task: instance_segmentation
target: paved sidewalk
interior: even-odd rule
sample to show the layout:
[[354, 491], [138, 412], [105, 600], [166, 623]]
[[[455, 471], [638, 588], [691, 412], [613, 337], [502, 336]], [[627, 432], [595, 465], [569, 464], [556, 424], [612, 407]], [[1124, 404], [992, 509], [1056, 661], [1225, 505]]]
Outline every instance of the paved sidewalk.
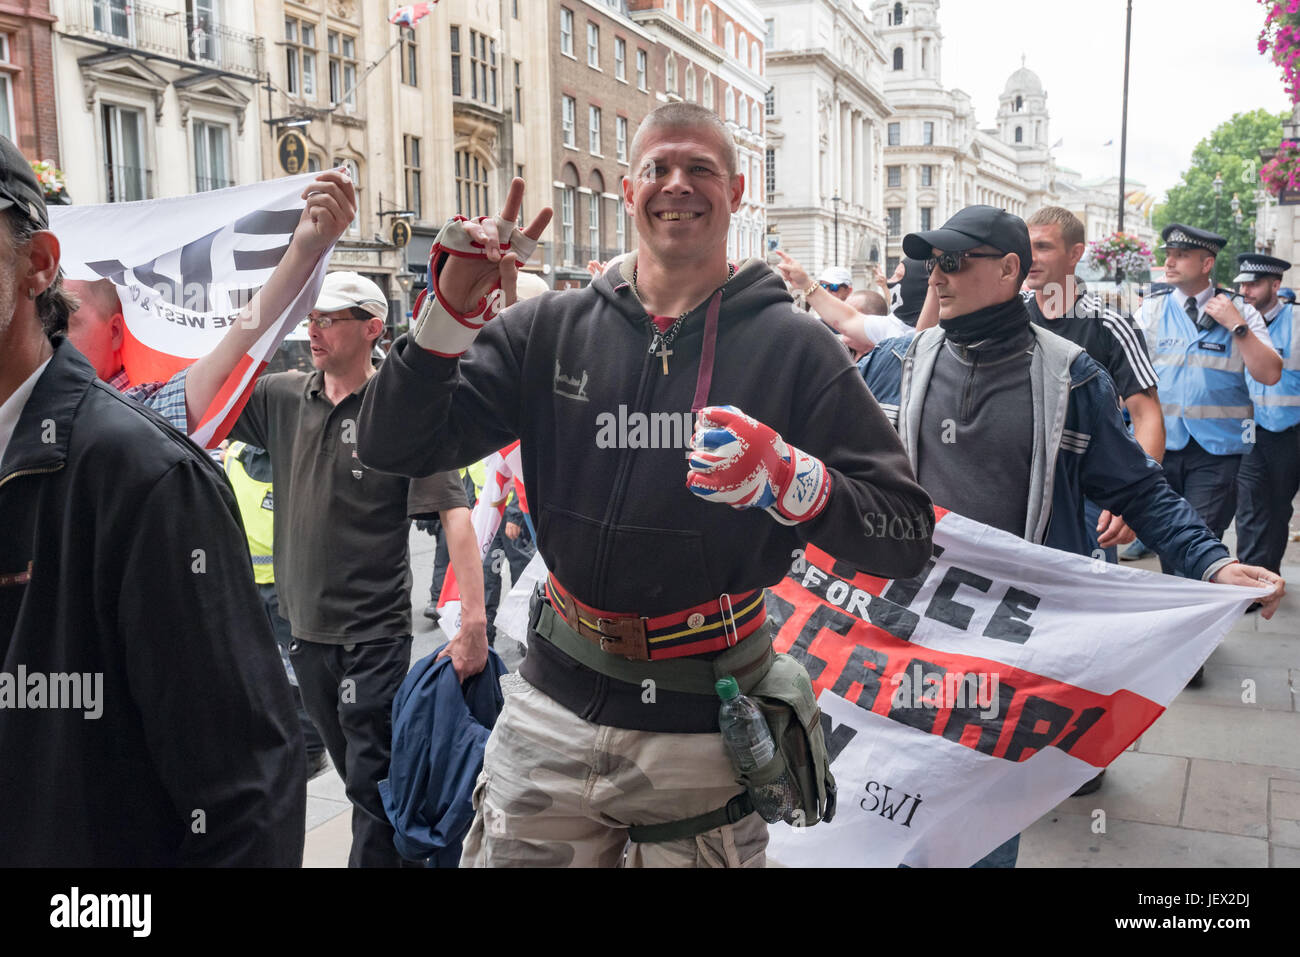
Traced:
[[[1300, 867], [1300, 715], [1296, 707], [1300, 686], [1300, 543], [1290, 543], [1282, 570], [1291, 590], [1270, 622], [1255, 614], [1244, 616], [1207, 661], [1205, 685], [1183, 691], [1149, 730], [1110, 766], [1101, 790], [1086, 797], [1068, 799], [1023, 832], [1018, 867]], [[340, 777], [331, 769], [309, 783], [305, 867], [345, 867], [351, 840], [350, 809]], [[446, 639], [422, 614], [432, 573], [433, 538], [414, 530], [411, 537], [415, 641], [411, 661], [417, 661]], [[518, 645], [504, 638], [497, 647], [509, 668], [518, 667]], [[1242, 701], [1247, 680], [1254, 683], [1254, 702]], [[1158, 572], [1154, 557], [1134, 564]], [[1232, 529], [1226, 540], [1235, 547]]]

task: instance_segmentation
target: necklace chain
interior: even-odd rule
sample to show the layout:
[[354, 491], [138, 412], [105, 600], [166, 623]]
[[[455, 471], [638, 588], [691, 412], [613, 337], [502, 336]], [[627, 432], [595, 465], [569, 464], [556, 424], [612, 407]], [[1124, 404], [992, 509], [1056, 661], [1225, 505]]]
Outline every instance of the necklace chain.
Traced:
[[[647, 312], [646, 319], [647, 323], [651, 326], [652, 338], [648, 352], [653, 354], [660, 348], [665, 348], [671, 344], [683, 325], [687, 317], [697, 306], [687, 310], [681, 314], [667, 330], [660, 332]], [[632, 287], [639, 301], [639, 291], [637, 285], [637, 270], [634, 266], [632, 281]], [[728, 282], [734, 277], [736, 269], [734, 264], [728, 263], [729, 272]]]

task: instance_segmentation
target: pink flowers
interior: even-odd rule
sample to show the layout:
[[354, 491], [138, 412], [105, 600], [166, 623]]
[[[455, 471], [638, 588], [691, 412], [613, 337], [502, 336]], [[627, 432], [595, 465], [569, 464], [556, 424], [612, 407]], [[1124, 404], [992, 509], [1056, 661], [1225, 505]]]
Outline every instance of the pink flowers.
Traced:
[[1130, 276], [1142, 273], [1150, 268], [1152, 257], [1151, 249], [1143, 242], [1133, 235], [1117, 232], [1104, 239], [1091, 243], [1084, 257], [1084, 263], [1091, 268], [1103, 270], [1107, 275], [1116, 275], [1121, 268], [1125, 274]]
[[1293, 103], [1300, 102], [1300, 66], [1297, 62], [1300, 58], [1300, 0], [1259, 0], [1267, 9], [1266, 19], [1257, 44], [1258, 51], [1261, 55], [1271, 50], [1271, 58], [1282, 70], [1285, 89]]
[[1294, 141], [1285, 140], [1279, 146], [1276, 155], [1261, 168], [1260, 177], [1264, 186], [1272, 195], [1280, 197], [1284, 191], [1300, 188], [1300, 145]]
[[31, 167], [38, 182], [41, 186], [48, 201], [60, 195], [66, 189], [65, 176], [62, 170], [55, 167], [50, 160], [32, 162]]

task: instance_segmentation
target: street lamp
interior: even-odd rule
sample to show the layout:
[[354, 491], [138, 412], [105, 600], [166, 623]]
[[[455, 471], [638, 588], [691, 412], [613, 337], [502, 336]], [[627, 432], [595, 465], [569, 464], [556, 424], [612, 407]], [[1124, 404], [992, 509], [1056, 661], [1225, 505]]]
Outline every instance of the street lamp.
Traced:
[[1223, 183], [1221, 173], [1217, 172], [1212, 185], [1215, 197], [1214, 212], [1214, 231], [1217, 233], [1219, 227], [1218, 223], [1219, 215], [1219, 201], [1223, 191]]
[[841, 199], [836, 191], [832, 198], [834, 210], [834, 256], [833, 265], [839, 265], [838, 248], [838, 209]]
[[410, 309], [410, 294], [413, 287], [415, 275], [404, 268], [402, 271], [395, 274], [394, 278], [398, 284], [402, 294], [402, 319], [404, 323], [407, 320]]

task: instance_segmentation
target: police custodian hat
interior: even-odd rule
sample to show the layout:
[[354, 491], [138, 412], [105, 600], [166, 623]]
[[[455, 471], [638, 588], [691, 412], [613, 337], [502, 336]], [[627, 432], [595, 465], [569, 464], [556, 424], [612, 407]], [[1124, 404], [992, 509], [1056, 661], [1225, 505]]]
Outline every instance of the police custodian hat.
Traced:
[[1280, 278], [1291, 267], [1291, 263], [1279, 258], [1255, 253], [1242, 253], [1237, 256], [1239, 273], [1232, 281], [1236, 283], [1253, 281], [1270, 278]]
[[1226, 238], [1212, 232], [1172, 222], [1162, 230], [1161, 236], [1164, 241], [1163, 249], [1202, 249], [1217, 255], [1227, 243]]

